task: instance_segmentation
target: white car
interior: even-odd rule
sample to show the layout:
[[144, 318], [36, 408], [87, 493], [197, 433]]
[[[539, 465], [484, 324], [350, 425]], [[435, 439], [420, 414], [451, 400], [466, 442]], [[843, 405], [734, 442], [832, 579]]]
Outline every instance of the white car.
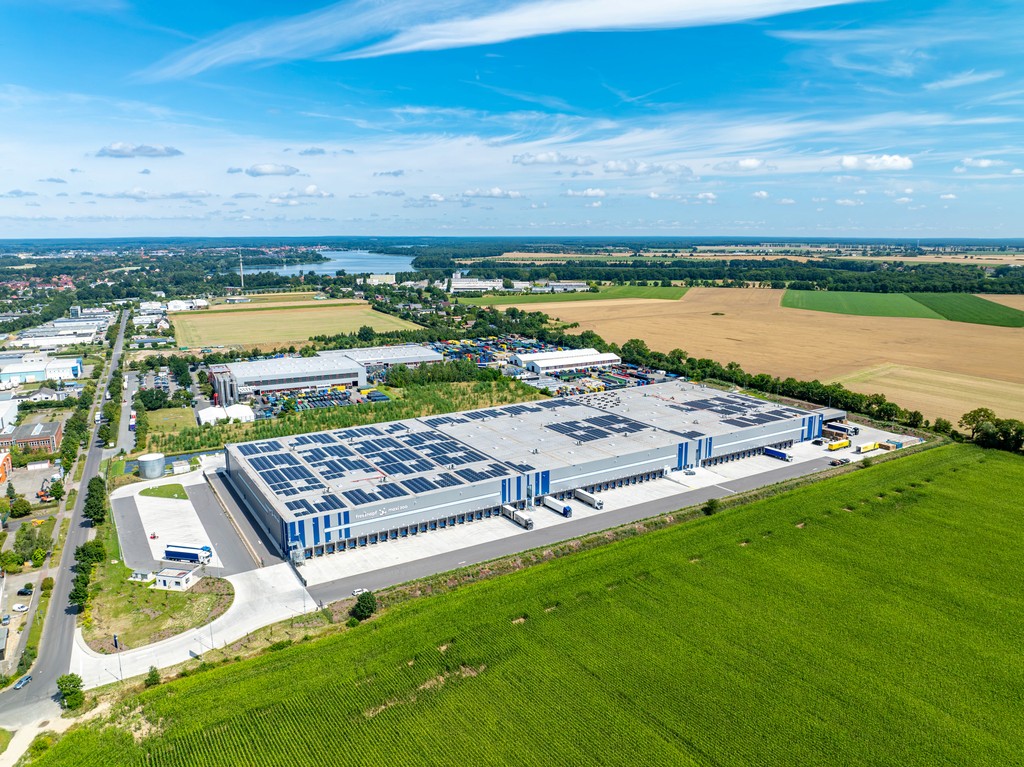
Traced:
[[22, 613], [29, 611], [29, 607], [21, 603], [17, 603], [12, 606], [12, 610], [15, 612]]
[[352, 593], [353, 596], [358, 596], [368, 591], [368, 589], [364, 588], [356, 588]]

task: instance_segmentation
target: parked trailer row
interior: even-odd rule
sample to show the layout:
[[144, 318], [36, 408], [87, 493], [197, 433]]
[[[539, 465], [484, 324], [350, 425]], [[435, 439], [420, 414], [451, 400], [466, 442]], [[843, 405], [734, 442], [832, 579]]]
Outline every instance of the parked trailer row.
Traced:
[[833, 442], [828, 445], [828, 451], [834, 451], [849, 447], [851, 443], [849, 439], [845, 439]]
[[603, 500], [594, 494], [582, 489], [576, 489], [573, 493], [575, 498], [597, 510], [603, 510], [604, 506]]
[[564, 502], [550, 496], [546, 496], [542, 501], [543, 505], [566, 518], [572, 518], [572, 507]]
[[532, 530], [534, 526], [532, 518], [513, 506], [505, 503], [501, 508], [501, 515], [511, 521], [527, 530]]

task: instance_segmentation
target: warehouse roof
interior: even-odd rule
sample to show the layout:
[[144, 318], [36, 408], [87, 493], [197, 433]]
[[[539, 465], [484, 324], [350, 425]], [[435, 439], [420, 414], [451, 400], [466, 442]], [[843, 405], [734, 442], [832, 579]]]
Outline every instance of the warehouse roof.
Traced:
[[229, 363], [224, 365], [238, 381], [271, 379], [303, 374], [310, 375], [325, 375], [346, 372], [358, 372], [362, 366], [348, 358], [340, 356], [291, 357], [243, 362]]
[[554, 399], [231, 445], [226, 448], [266, 487], [266, 494], [284, 518], [337, 511], [528, 472], [562, 468], [732, 432], [748, 427], [809, 416], [809, 412], [686, 383], [673, 382], [609, 392]]
[[378, 364], [392, 364], [432, 362], [439, 362], [443, 360], [443, 355], [433, 350], [417, 344], [400, 345], [321, 351], [318, 355], [326, 357], [343, 356], [368, 366]]
[[592, 348], [584, 349], [568, 349], [552, 351], [521, 353], [514, 356], [524, 366], [530, 363], [545, 366], [576, 364], [583, 366], [590, 364], [609, 363], [616, 363], [620, 361], [619, 356], [611, 353], [602, 353]]

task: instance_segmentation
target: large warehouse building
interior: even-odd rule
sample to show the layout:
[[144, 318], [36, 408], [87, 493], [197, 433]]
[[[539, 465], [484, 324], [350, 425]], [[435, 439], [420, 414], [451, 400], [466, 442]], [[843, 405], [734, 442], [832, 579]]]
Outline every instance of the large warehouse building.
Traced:
[[218, 405], [226, 406], [255, 395], [272, 392], [324, 389], [339, 385], [363, 387], [367, 385], [367, 375], [400, 364], [410, 367], [440, 362], [444, 359], [439, 353], [416, 344], [327, 351], [319, 352], [315, 357], [283, 357], [271, 359], [210, 366], [210, 375]]
[[782, 447], [819, 437], [823, 415], [681, 382], [672, 382], [625, 390], [578, 396], [231, 445], [226, 447], [226, 470], [231, 483], [282, 549], [295, 559], [323, 555], [494, 516], [506, 505], [529, 506], [544, 495], [564, 496], [576, 489], [595, 491], [657, 478], [669, 472], [741, 459], [761, 453], [765, 447]]
[[542, 352], [520, 353], [513, 355], [511, 360], [513, 364], [535, 373], [545, 375], [566, 371], [610, 367], [621, 363], [621, 359], [618, 355], [611, 353], [602, 353], [592, 348], [584, 349], [570, 349]]

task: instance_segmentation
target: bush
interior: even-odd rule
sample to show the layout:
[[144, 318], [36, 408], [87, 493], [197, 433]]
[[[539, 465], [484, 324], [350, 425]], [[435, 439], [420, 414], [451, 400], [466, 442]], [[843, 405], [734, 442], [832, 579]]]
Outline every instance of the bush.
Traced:
[[42, 580], [40, 588], [41, 588], [41, 591], [46, 592], [52, 591], [55, 585], [53, 577], [48, 576]]
[[350, 628], [353, 628], [360, 625], [360, 620], [353, 616], [348, 619], [346, 626]]
[[32, 511], [30, 502], [24, 498], [18, 497], [11, 504], [11, 511], [10, 516], [13, 518], [21, 518], [29, 515]]
[[710, 498], [705, 502], [701, 508], [702, 513], [706, 516], [712, 516], [720, 510], [720, 501], [716, 498]]
[[155, 666], [151, 666], [144, 680], [144, 686], [148, 688], [160, 684], [161, 678], [159, 671]]
[[280, 640], [269, 645], [268, 651], [273, 652], [279, 651], [284, 649], [288, 647], [292, 644], [292, 640], [288, 639]]
[[368, 591], [359, 595], [355, 603], [350, 611], [350, 615], [360, 621], [368, 619], [376, 610], [377, 605], [375, 596], [372, 592]]
[[57, 680], [57, 686], [62, 698], [62, 702], [65, 708], [72, 709], [77, 709], [84, 703], [83, 680], [79, 675], [71, 673], [60, 676]]

